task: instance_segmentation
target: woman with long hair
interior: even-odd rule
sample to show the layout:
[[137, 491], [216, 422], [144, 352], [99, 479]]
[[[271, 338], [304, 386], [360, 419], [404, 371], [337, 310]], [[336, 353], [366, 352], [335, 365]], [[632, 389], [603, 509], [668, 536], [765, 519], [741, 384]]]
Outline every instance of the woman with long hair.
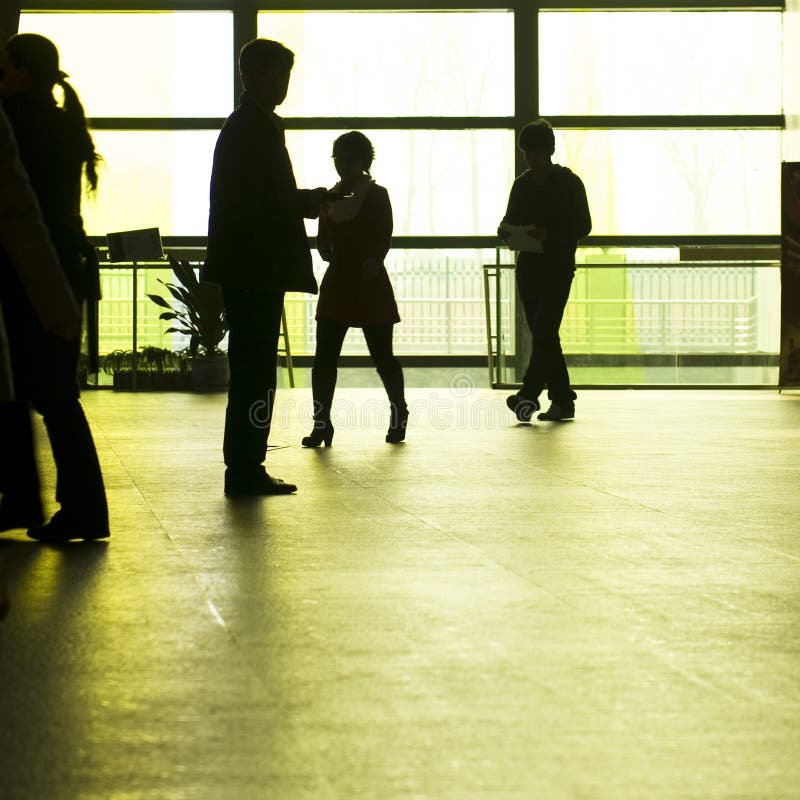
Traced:
[[[44, 330], [6, 254], [0, 248], [0, 300], [5, 318], [17, 401], [7, 413], [17, 419], [16, 435], [4, 458], [14, 459], [14, 482], [6, 488], [0, 508], [0, 530], [27, 526], [30, 537], [55, 543], [72, 539], [97, 539], [109, 536], [107, 504], [102, 476], [92, 436], [80, 402], [77, 375], [79, 340], [67, 341]], [[41, 208], [42, 216], [65, 275], [79, 304], [97, 295], [96, 259], [84, 232], [80, 210], [84, 179], [92, 192], [97, 187], [97, 155], [80, 99], [60, 69], [57, 46], [41, 35], [25, 33], [12, 37], [0, 53], [0, 100], [14, 132], [21, 158]], [[41, 414], [48, 432], [57, 471], [56, 497], [61, 507], [46, 525], [43, 519], [28, 408], [29, 403]], [[58, 85], [64, 105], [58, 103], [53, 91]]]
[[317, 311], [317, 336], [315, 357], [312, 372], [312, 387], [314, 402], [314, 431], [300, 442], [307, 448], [332, 443], [333, 431], [330, 415], [337, 376], [337, 363], [348, 327], [361, 327], [372, 359], [385, 387], [390, 404], [390, 422], [385, 441], [397, 444], [405, 439], [408, 411], [404, 395], [404, 378], [402, 368], [392, 349], [393, 327], [400, 319], [391, 284], [383, 262], [391, 244], [393, 222], [388, 190], [374, 182], [370, 173], [375, 152], [370, 141], [362, 132], [352, 131], [337, 138], [333, 146], [334, 165], [340, 179], [331, 192], [332, 200], [326, 204], [320, 217], [317, 245], [321, 256], [330, 263], [321, 283]]

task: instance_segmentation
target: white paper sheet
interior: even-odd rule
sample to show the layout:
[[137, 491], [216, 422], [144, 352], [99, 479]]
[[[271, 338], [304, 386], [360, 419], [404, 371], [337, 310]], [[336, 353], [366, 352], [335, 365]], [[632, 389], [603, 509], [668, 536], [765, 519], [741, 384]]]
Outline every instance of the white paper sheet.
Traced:
[[541, 242], [527, 233], [527, 229], [536, 226], [532, 225], [512, 225], [504, 222], [500, 228], [508, 233], [505, 239], [506, 244], [511, 250], [527, 252], [543, 253], [543, 248]]

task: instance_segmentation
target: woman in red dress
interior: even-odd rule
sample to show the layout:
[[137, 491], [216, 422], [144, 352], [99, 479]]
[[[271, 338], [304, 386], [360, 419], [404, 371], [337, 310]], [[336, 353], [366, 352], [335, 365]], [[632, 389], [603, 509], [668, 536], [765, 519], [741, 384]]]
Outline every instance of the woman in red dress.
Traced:
[[320, 217], [317, 245], [319, 252], [329, 265], [321, 283], [316, 317], [317, 323], [316, 351], [312, 374], [312, 387], [314, 402], [314, 431], [301, 441], [304, 447], [317, 447], [324, 443], [330, 446], [334, 432], [330, 416], [337, 375], [337, 362], [348, 327], [361, 327], [372, 359], [385, 387], [390, 403], [390, 421], [386, 442], [395, 443], [404, 441], [408, 414], [404, 393], [403, 370], [392, 349], [393, 327], [400, 319], [392, 288], [383, 262], [390, 247], [393, 223], [391, 206], [387, 190], [375, 183], [369, 172], [374, 156], [372, 144], [364, 134], [353, 130], [339, 137], [333, 144], [333, 161], [340, 180], [332, 191], [334, 198], [326, 205]]

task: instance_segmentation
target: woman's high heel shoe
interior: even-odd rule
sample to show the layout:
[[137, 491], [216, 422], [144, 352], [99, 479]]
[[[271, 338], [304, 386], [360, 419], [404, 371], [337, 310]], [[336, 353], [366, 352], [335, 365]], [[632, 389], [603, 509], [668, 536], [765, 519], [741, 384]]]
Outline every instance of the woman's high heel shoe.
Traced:
[[393, 406], [391, 412], [390, 425], [385, 438], [386, 443], [398, 443], [404, 441], [406, 434], [406, 430], [409, 413], [405, 405], [400, 408]]
[[325, 421], [315, 421], [314, 429], [310, 435], [303, 438], [301, 441], [302, 447], [313, 448], [317, 448], [323, 443], [329, 448], [332, 444], [334, 429], [330, 420]]

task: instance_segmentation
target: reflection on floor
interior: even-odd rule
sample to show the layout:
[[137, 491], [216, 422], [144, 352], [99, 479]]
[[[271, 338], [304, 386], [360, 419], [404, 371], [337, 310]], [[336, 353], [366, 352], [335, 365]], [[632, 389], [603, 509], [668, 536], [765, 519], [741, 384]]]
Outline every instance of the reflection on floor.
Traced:
[[[0, 628], [0, 797], [18, 800], [165, 798], [348, 798], [669, 800], [796, 797], [800, 779], [800, 564], [797, 493], [800, 485], [800, 396], [757, 391], [583, 391], [574, 423], [518, 425], [505, 409], [503, 394], [455, 384], [445, 389], [411, 391], [412, 420], [405, 445], [384, 445], [385, 401], [376, 389], [346, 389], [337, 394], [334, 447], [311, 452], [298, 446], [310, 423], [308, 390], [280, 391], [269, 470], [300, 485], [298, 495], [235, 503], [222, 498], [219, 450], [224, 396], [89, 393], [84, 398], [101, 452], [112, 508], [113, 535], [109, 543], [54, 548], [27, 541], [20, 530], [0, 536], [0, 560], [11, 607]], [[48, 493], [52, 493], [52, 467], [42, 449]]]
[[[648, 386], [686, 387], [703, 386], [733, 388], [746, 386], [772, 388], [778, 385], [778, 368], [766, 366], [740, 366], [618, 367], [592, 367], [570, 366], [570, 373], [573, 385], [581, 387]], [[488, 366], [437, 366], [433, 367], [408, 367], [404, 369], [407, 386], [417, 388], [436, 388], [456, 384], [462, 386], [468, 383], [477, 388], [490, 385]], [[382, 382], [373, 367], [340, 367], [337, 385], [342, 388], [379, 388]], [[294, 371], [296, 387], [311, 387], [311, 368], [296, 367]], [[503, 373], [503, 381], [511, 384], [519, 380], [515, 370], [509, 367]], [[279, 387], [289, 387], [288, 372], [284, 369], [279, 369]], [[111, 387], [112, 376], [100, 372], [101, 387]]]
[[[575, 386], [657, 386], [678, 387], [707, 386], [733, 388], [744, 386], [776, 387], [778, 382], [778, 368], [766, 366], [681, 366], [670, 367], [570, 366], [570, 377]], [[489, 386], [490, 379], [487, 366], [475, 367], [414, 367], [405, 369], [407, 385], [418, 388], [434, 388], [469, 382], [475, 387]], [[339, 386], [355, 388], [381, 387], [380, 378], [370, 366], [339, 369]], [[295, 369], [296, 386], [310, 386], [311, 369]], [[513, 368], [504, 371], [503, 380], [511, 384], [520, 380]], [[282, 369], [282, 385], [288, 386], [287, 373]]]
[[720, 386], [735, 388], [739, 386], [756, 386], [773, 387], [778, 385], [778, 368], [767, 366], [687, 366], [681, 365], [670, 367], [570, 367], [570, 374], [573, 382], [577, 385], [614, 385], [649, 386], [657, 385], [686, 387], [695, 385]]
[[[570, 375], [575, 386], [646, 386], [651, 385], [672, 387], [719, 386], [734, 388], [738, 386], [751, 386], [775, 387], [778, 381], [778, 367], [748, 366], [730, 366], [708, 367], [704, 366], [654, 367], [580, 367], [570, 366]], [[434, 388], [456, 384], [462, 386], [468, 383], [475, 387], [489, 386], [488, 367], [423, 367], [405, 369], [408, 386], [423, 388]], [[357, 367], [340, 370], [339, 385], [343, 387], [381, 387], [380, 379], [374, 369]], [[295, 370], [297, 386], [310, 386], [310, 369]], [[519, 380], [513, 369], [507, 369], [503, 379], [511, 384]], [[285, 370], [283, 375], [284, 385], [288, 385]]]

